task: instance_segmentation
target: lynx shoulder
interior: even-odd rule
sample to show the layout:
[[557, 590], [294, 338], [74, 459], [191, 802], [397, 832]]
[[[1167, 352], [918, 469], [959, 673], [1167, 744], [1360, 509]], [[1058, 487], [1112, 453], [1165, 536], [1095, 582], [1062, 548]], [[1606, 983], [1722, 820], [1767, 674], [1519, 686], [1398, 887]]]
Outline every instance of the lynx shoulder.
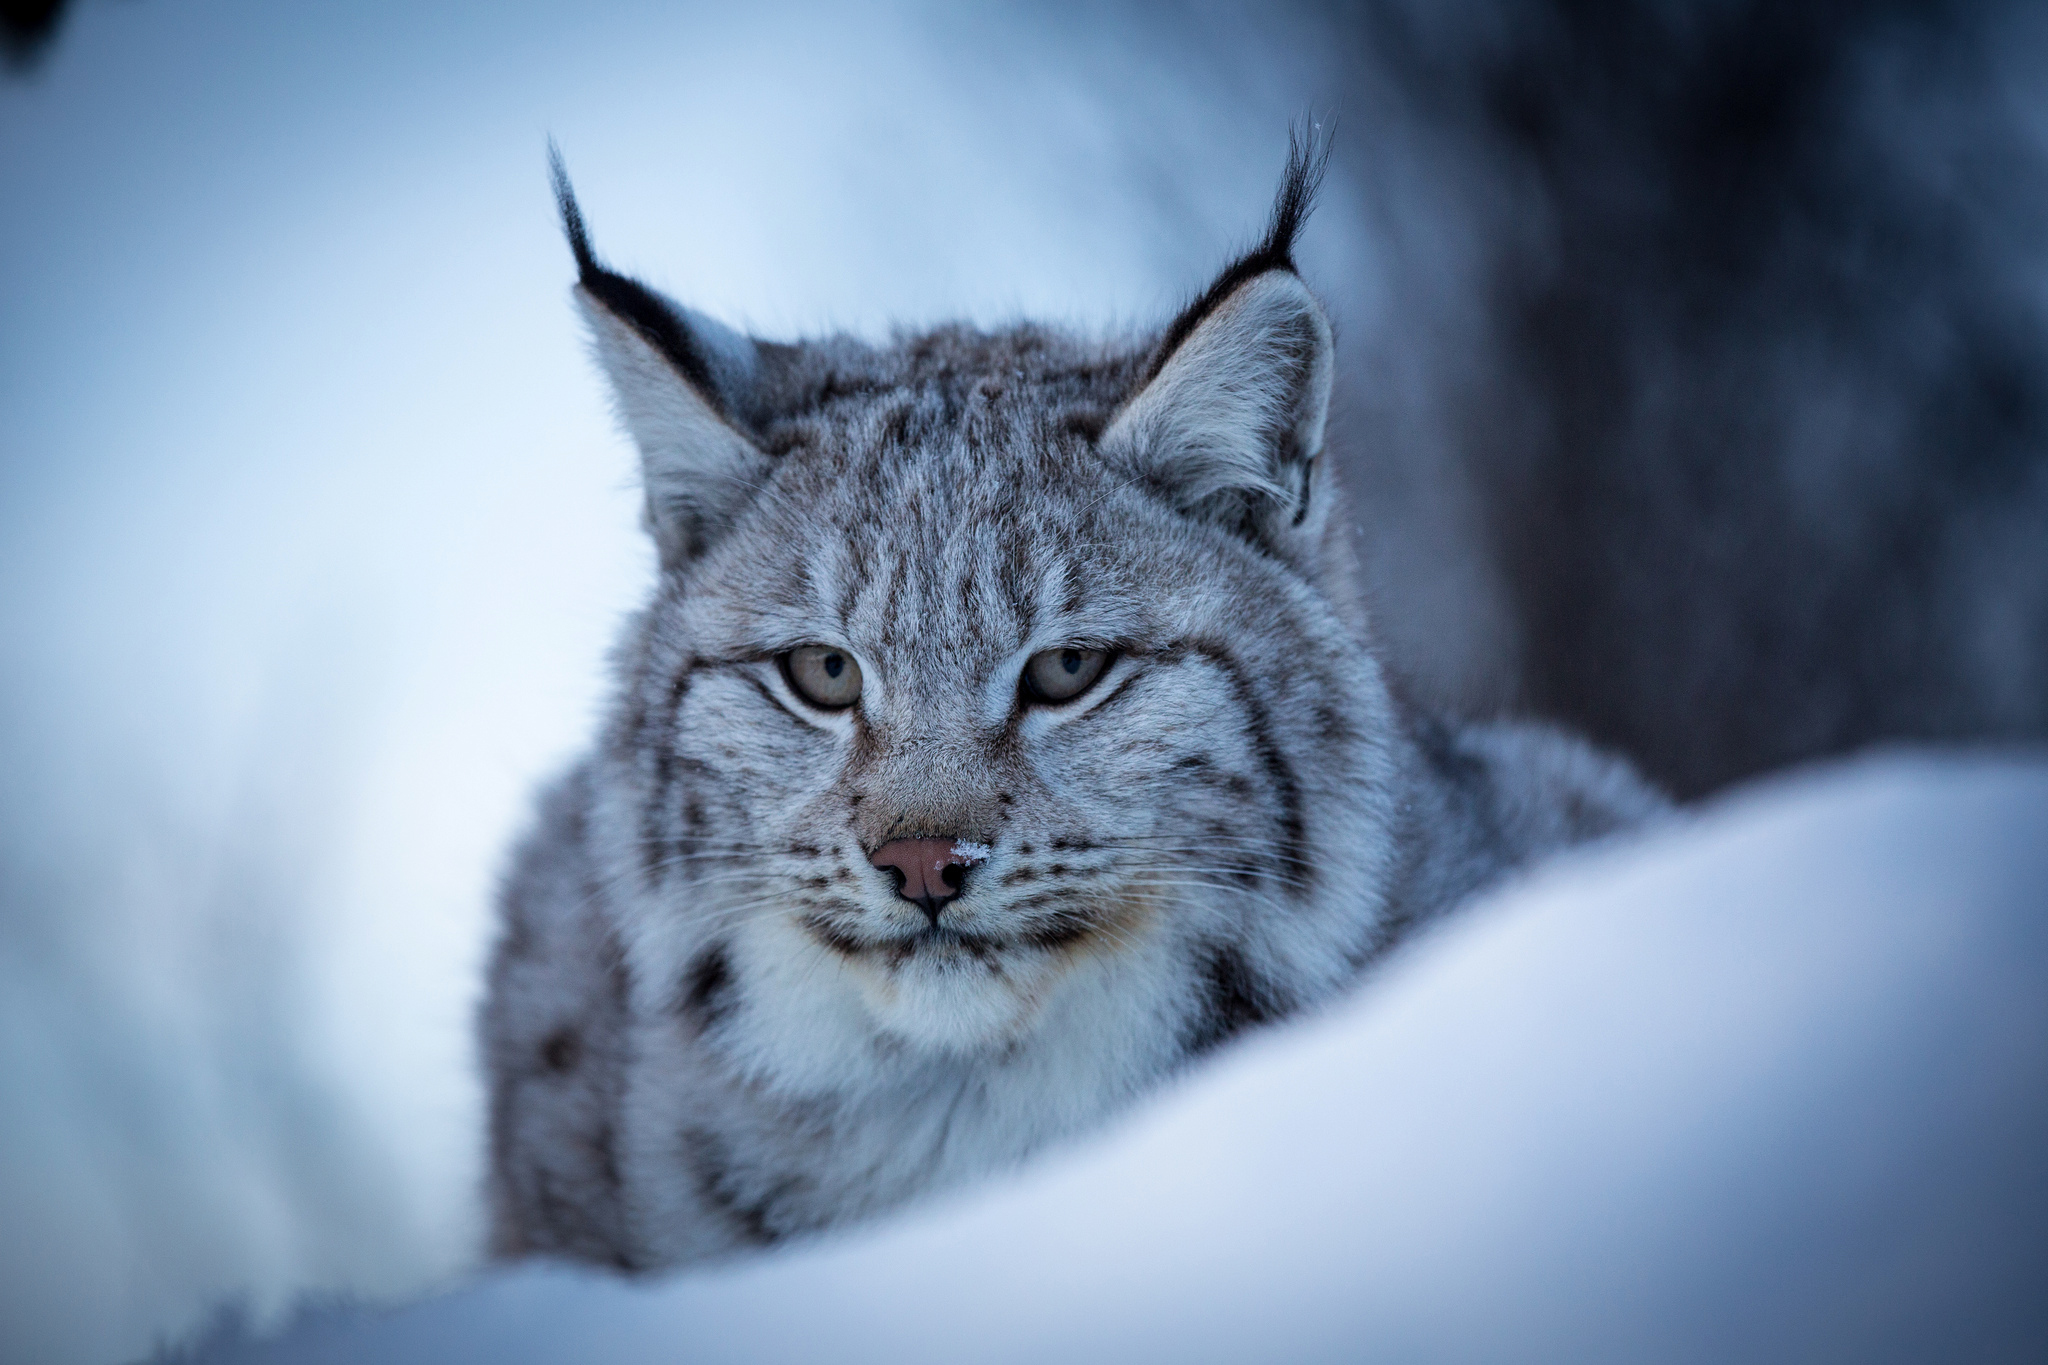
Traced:
[[841, 1223], [1005, 1166], [1095, 1123], [1232, 1036], [1339, 992], [1396, 934], [1540, 852], [1634, 822], [1661, 803], [1627, 768], [1553, 731], [1450, 725], [1397, 701], [1377, 662], [1347, 540], [1352, 528], [1322, 444], [1332, 371], [1332, 330], [1291, 255], [1320, 170], [1311, 147], [1295, 147], [1266, 235], [1157, 335], [1101, 342], [1027, 325], [987, 332], [947, 326], [876, 346], [849, 339], [773, 345], [740, 335], [602, 266], [558, 162], [557, 188], [596, 354], [643, 462], [645, 518], [662, 563], [654, 597], [624, 631], [608, 719], [593, 755], [551, 791], [508, 880], [482, 1026], [491, 1092], [495, 1247], [645, 1267], [710, 1258]]

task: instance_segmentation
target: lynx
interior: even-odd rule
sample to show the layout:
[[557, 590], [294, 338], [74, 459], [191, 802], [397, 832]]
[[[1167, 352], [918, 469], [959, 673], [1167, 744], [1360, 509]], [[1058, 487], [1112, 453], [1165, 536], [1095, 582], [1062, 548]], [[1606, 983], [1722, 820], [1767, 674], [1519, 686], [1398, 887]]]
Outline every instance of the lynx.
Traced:
[[1402, 933], [1534, 856], [1640, 822], [1662, 802], [1626, 765], [1546, 727], [1448, 722], [1397, 698], [1378, 659], [1348, 540], [1352, 525], [1322, 443], [1333, 368], [1331, 326], [1293, 264], [1322, 163], [1306, 139], [1295, 142], [1266, 234], [1156, 335], [1089, 340], [1035, 325], [901, 332], [886, 346], [842, 336], [787, 345], [745, 337], [601, 265], [558, 156], [554, 183], [596, 356], [639, 453], [659, 583], [616, 649], [616, 689], [594, 753], [548, 790], [507, 880], [481, 1027], [490, 1083], [494, 1249], [644, 1268], [711, 1259], [850, 1221], [1006, 1167], [1103, 1121], [1234, 1036], [1332, 997]]

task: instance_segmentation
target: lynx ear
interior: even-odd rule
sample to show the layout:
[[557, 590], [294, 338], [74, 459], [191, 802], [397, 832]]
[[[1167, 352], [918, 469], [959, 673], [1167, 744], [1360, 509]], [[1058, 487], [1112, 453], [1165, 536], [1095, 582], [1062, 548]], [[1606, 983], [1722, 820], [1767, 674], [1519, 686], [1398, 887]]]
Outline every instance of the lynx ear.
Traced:
[[619, 417], [641, 452], [645, 495], [645, 521], [656, 542], [664, 567], [679, 567], [701, 553], [749, 502], [769, 472], [770, 461], [743, 428], [759, 360], [751, 340], [601, 265], [590, 248], [585, 227], [560, 157], [551, 149], [551, 169], [563, 223], [580, 271], [575, 297], [591, 329], [596, 356], [609, 379]]
[[1333, 369], [1333, 337], [1326, 315], [1295, 272], [1291, 248], [1312, 201], [1324, 158], [1297, 138], [1265, 241], [1235, 262], [1171, 325], [1155, 348], [1140, 389], [1126, 401], [1100, 439], [1104, 453], [1135, 468], [1143, 479], [1186, 511], [1236, 524], [1268, 541], [1300, 526], [1308, 513], [1315, 460], [1322, 447]]

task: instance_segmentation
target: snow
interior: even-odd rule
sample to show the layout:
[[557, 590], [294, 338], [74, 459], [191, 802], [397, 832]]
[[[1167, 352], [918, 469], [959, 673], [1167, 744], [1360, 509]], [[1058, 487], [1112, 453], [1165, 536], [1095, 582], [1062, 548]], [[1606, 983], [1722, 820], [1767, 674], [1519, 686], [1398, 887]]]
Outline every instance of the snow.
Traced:
[[986, 844], [963, 840], [956, 842], [952, 849], [952, 855], [971, 864], [987, 860], [992, 855], [992, 847]]
[[398, 1313], [322, 1319], [271, 1345], [221, 1344], [210, 1359], [286, 1362], [630, 1360], [887, 1362], [1097, 1360], [1679, 1361], [2041, 1359], [2048, 1346], [2048, 892], [2048, 755], [1949, 757], [1900, 754], [1753, 787], [1649, 838], [1568, 858], [1491, 897], [1408, 946], [1340, 1007], [1237, 1048], [1109, 1133], [982, 1191], [855, 1234], [717, 1269], [637, 1284], [561, 1267], [517, 1267]]

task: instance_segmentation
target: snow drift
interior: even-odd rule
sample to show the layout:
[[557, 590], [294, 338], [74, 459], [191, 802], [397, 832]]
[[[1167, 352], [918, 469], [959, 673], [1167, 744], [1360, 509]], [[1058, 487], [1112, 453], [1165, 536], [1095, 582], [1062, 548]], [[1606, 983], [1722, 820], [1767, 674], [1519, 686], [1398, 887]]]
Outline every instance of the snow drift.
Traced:
[[2048, 895], [2048, 760], [1894, 756], [1751, 789], [1640, 841], [1575, 856], [1497, 894], [1406, 948], [1340, 1007], [1237, 1048], [1102, 1140], [1047, 1161], [1012, 1182], [866, 1232], [700, 1274], [640, 1285], [550, 1266], [510, 1269], [400, 1313], [313, 1319], [273, 1343], [217, 1341], [195, 1354], [218, 1362], [689, 1361], [1389, 1360], [1414, 1361], [2039, 1360], [2048, 1343]]

